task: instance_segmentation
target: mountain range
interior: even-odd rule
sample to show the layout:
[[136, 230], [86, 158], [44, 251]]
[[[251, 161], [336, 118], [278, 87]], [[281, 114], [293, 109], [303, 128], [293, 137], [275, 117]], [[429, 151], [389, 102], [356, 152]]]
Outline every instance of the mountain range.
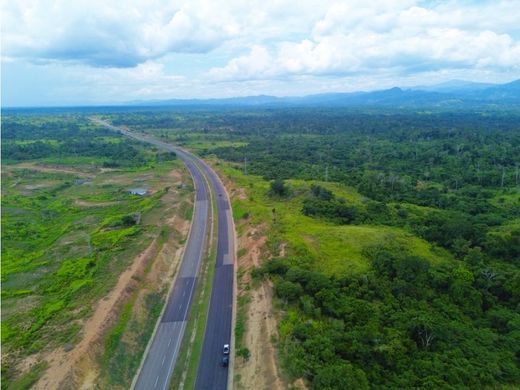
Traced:
[[380, 106], [389, 107], [437, 107], [498, 106], [513, 106], [520, 105], [520, 79], [506, 84], [496, 84], [476, 83], [459, 80], [455, 80], [431, 86], [422, 86], [407, 88], [394, 87], [390, 89], [367, 92], [332, 93], [310, 95], [299, 97], [280, 97], [264, 95], [214, 99], [176, 99], [132, 102], [128, 105], [137, 106], [227, 106], [260, 107], [300, 106], [355, 107]]

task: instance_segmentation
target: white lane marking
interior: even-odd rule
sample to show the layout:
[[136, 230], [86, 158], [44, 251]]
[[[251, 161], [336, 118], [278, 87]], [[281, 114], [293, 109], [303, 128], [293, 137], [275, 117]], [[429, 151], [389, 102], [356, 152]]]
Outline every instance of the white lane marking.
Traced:
[[165, 382], [163, 386], [163, 390], [165, 390], [169, 383], [169, 379], [172, 373], [173, 368], [173, 364], [172, 364], [175, 359], [177, 354], [177, 350], [180, 344], [181, 337], [180, 336], [184, 334], [184, 327], [186, 323], [186, 318], [192, 297], [193, 292], [195, 285], [195, 279], [194, 277], [191, 283], [191, 286], [185, 311], [183, 316], [183, 320], [180, 323], [181, 329], [179, 333], [179, 336], [176, 341], [174, 349], [174, 353], [172, 355], [171, 360], [169, 363], [169, 370], [166, 377]]
[[184, 290], [182, 296], [183, 298], [185, 296], [186, 292], [186, 290]]
[[154, 389], [156, 387], [159, 379], [159, 376], [157, 376], [157, 377], [154, 384]]
[[170, 346], [172, 340], [171, 336], [169, 340], [168, 346]]
[[165, 361], [166, 355], [163, 356], [161, 367], [162, 366], [163, 366]]
[[[163, 390], [167, 390], [166, 389], [169, 383], [169, 379], [172, 373], [172, 371], [174, 367], [173, 363], [175, 359], [178, 352], [178, 347], [179, 349], [181, 337], [178, 337], [175, 344], [172, 355], [171, 360], [169, 363], [169, 368], [164, 385]], [[184, 329], [186, 322], [182, 321], [184, 322], [180, 322], [181, 330], [180, 328], [179, 335], [185, 334], [184, 333]]]

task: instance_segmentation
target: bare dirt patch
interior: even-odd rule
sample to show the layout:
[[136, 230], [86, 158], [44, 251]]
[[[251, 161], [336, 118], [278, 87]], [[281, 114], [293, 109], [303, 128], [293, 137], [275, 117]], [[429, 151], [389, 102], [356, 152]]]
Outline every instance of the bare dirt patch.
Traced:
[[247, 199], [247, 195], [245, 189], [243, 188], [236, 188], [232, 190], [231, 189], [230, 195], [240, 200], [244, 200]]
[[[244, 343], [249, 350], [251, 354], [248, 360], [236, 359], [235, 373], [239, 381], [235, 381], [235, 387], [241, 389], [284, 389], [285, 387], [280, 375], [277, 362], [277, 353], [272, 340], [277, 338], [277, 321], [272, 308], [272, 284], [266, 281], [250, 292], [250, 301], [247, 312], [246, 329], [244, 337]], [[260, 234], [256, 228], [250, 228], [239, 240], [239, 247], [247, 249], [247, 254], [239, 260], [239, 269], [249, 270], [253, 267], [260, 266], [262, 259], [262, 252], [268, 237]], [[249, 283], [249, 272], [245, 272], [241, 284]]]
[[21, 169], [27, 169], [41, 172], [52, 173], [64, 173], [73, 174], [82, 177], [91, 177], [92, 172], [93, 174], [91, 167], [87, 170], [78, 169], [60, 165], [51, 165], [31, 163], [22, 163], [11, 166], [14, 168]]
[[76, 199], [74, 203], [76, 205], [80, 207], [87, 207], [85, 208], [94, 207], [105, 207], [113, 205], [120, 203], [121, 202], [116, 201], [102, 202], [90, 202], [78, 199]]

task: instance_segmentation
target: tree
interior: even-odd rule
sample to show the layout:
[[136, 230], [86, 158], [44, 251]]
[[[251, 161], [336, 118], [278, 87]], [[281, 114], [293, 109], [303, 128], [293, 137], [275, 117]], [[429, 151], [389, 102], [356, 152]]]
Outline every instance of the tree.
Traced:
[[275, 289], [276, 293], [279, 298], [284, 299], [288, 301], [293, 301], [299, 298], [303, 293], [303, 289], [299, 283], [293, 283], [289, 281], [280, 281], [275, 284]]
[[277, 180], [272, 181], [270, 187], [270, 195], [274, 195], [278, 196], [283, 197], [287, 196], [289, 192], [288, 188], [285, 184], [283, 180], [279, 179], [275, 179]]
[[352, 389], [361, 390], [369, 388], [367, 379], [363, 371], [355, 368], [348, 362], [341, 361], [340, 362], [321, 368], [317, 373], [312, 382], [312, 389], [326, 390], [339, 389], [337, 390]]

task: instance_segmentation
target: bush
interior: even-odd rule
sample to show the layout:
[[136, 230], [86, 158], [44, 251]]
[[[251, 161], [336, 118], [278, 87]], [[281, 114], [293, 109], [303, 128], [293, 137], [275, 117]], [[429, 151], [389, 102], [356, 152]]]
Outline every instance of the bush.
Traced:
[[359, 213], [356, 208], [338, 200], [326, 201], [314, 198], [309, 198], [304, 200], [303, 204], [302, 213], [308, 216], [325, 218], [341, 224], [349, 224], [355, 222], [358, 218]]
[[244, 358], [247, 361], [250, 357], [250, 350], [246, 347], [241, 347], [237, 352], [237, 356]]
[[326, 366], [319, 370], [313, 380], [312, 385], [312, 389], [336, 389], [340, 390], [347, 389], [352, 389], [361, 390], [369, 388], [367, 379], [363, 371], [353, 368], [351, 364], [343, 361], [330, 366]]
[[272, 181], [270, 185], [269, 195], [274, 196], [285, 197], [289, 195], [289, 190], [284, 181], [279, 179], [275, 179], [277, 180]]
[[303, 293], [303, 289], [300, 284], [282, 280], [275, 283], [275, 291], [278, 297], [285, 300], [290, 301], [294, 301], [300, 297]]

